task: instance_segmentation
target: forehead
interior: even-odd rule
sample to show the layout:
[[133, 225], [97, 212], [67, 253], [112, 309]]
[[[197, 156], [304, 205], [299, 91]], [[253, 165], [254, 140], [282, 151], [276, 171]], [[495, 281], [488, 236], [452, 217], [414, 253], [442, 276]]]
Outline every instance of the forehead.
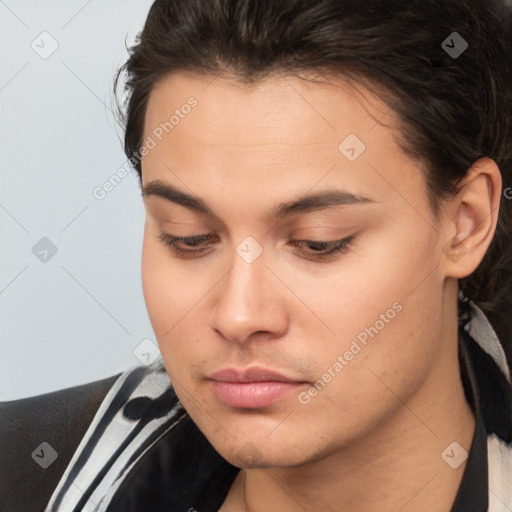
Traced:
[[[155, 145], [142, 160], [143, 185], [155, 179], [165, 179], [183, 189], [206, 198], [215, 192], [220, 204], [223, 198], [222, 191], [229, 189], [254, 201], [259, 197], [261, 202], [273, 195], [276, 203], [281, 198], [273, 191], [278, 189], [289, 196], [302, 194], [316, 185], [342, 186], [357, 195], [368, 196], [370, 190], [376, 201], [389, 194], [409, 194], [412, 188], [422, 188], [417, 163], [408, 159], [397, 145], [395, 138], [397, 124], [395, 115], [383, 101], [365, 89], [357, 89], [340, 80], [318, 83], [293, 77], [275, 76], [251, 85], [241, 83], [233, 79], [204, 77], [187, 73], [176, 73], [166, 77], [155, 86], [150, 95], [145, 118], [144, 139], [153, 138]], [[387, 126], [378, 123], [382, 118]]]
[[[188, 118], [187, 124], [209, 126], [208, 134], [201, 130], [195, 133], [198, 139], [207, 140], [214, 144], [247, 146], [281, 144], [325, 144], [339, 141], [345, 131], [350, 130], [368, 138], [378, 119], [386, 117], [386, 123], [394, 123], [394, 116], [384, 102], [364, 88], [351, 86], [342, 78], [319, 82], [280, 75], [275, 75], [253, 84], [244, 84], [233, 78], [205, 77], [188, 73], [176, 73], [167, 76], [156, 84], [150, 94], [146, 112], [144, 132], [146, 136], [162, 123], [168, 121], [175, 110], [179, 111], [192, 96], [198, 102], [191, 115], [175, 112], [179, 115], [179, 123], [173, 125], [172, 130], [177, 137], [183, 129], [178, 130], [178, 124], [185, 125], [184, 119]], [[194, 135], [189, 128], [187, 136]]]

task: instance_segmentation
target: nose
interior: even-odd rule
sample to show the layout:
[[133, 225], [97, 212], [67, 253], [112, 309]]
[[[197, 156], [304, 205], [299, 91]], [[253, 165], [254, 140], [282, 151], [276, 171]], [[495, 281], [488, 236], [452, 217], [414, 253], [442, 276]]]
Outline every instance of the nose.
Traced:
[[256, 338], [270, 339], [282, 336], [286, 331], [288, 323], [288, 316], [285, 305], [286, 299], [286, 288], [283, 284], [267, 265], [264, 252], [254, 261], [249, 263], [234, 250], [231, 268], [214, 289], [214, 304], [210, 317], [209, 326], [220, 334], [225, 339], [235, 343], [246, 343]]

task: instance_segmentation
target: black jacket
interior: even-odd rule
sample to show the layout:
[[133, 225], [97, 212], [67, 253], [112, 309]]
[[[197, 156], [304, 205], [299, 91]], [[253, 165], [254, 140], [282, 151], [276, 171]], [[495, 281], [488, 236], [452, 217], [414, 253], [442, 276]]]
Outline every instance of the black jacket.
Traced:
[[[84, 385], [24, 399], [1, 403], [0, 412], [0, 509], [3, 512], [41, 512], [49, 501], [51, 495], [92, 420], [101, 402], [119, 375]], [[46, 469], [41, 468], [33, 459], [31, 454], [42, 442], [47, 442], [58, 451], [58, 458]]]

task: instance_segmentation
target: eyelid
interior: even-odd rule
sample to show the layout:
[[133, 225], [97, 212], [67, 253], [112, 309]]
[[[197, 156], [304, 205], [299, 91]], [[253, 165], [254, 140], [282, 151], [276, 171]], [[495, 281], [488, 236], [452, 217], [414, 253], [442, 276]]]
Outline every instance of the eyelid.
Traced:
[[[342, 254], [348, 250], [357, 234], [354, 234], [334, 241], [312, 240], [291, 240], [290, 244], [294, 246], [315, 245], [325, 246], [323, 250], [328, 252], [316, 252], [313, 250], [308, 251], [300, 250], [302, 254], [306, 253], [306, 259], [319, 262], [327, 260], [337, 254]], [[205, 249], [201, 248], [197, 249], [184, 249], [176, 246], [175, 242], [181, 242], [193, 247], [202, 247], [201, 240], [207, 240], [213, 238], [217, 238], [213, 235], [206, 234], [196, 235], [191, 235], [180, 237], [168, 233], [164, 233], [158, 236], [161, 242], [170, 247], [173, 252], [184, 257], [192, 257], [199, 253], [203, 253]]]

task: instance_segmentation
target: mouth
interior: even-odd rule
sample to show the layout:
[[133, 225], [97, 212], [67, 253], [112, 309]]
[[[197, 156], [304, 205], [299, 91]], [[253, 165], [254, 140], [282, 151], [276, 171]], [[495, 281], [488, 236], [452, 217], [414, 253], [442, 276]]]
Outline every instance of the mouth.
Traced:
[[268, 406], [288, 396], [292, 393], [309, 384], [310, 383], [289, 377], [278, 372], [258, 367], [252, 367], [239, 370], [234, 368], [229, 368], [216, 372], [209, 377], [210, 385], [213, 391], [220, 400], [231, 407], [256, 409]]

